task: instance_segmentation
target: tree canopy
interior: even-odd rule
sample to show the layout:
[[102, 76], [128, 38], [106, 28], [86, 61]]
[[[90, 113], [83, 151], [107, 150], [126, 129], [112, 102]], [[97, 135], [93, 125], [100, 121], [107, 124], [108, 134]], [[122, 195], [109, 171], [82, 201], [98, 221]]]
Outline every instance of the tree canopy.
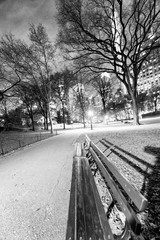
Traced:
[[87, 71], [100, 72], [104, 72], [115, 73], [117, 77], [124, 85], [131, 97], [133, 106], [135, 123], [138, 123], [137, 90], [137, 86], [138, 76], [145, 61], [153, 50], [160, 47], [160, 2], [157, 0], [134, 0], [130, 1], [118, 0], [78, 0], [74, 1], [66, 0], [57, 0], [57, 5], [58, 13], [57, 17], [60, 28], [58, 39], [59, 46], [63, 49], [67, 57], [72, 60], [82, 69], [87, 69]]

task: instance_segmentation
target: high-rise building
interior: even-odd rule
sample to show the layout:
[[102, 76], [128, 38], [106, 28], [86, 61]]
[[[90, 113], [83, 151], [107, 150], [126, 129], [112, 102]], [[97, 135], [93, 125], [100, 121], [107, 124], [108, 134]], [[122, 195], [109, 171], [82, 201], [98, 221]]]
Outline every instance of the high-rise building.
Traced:
[[143, 65], [143, 66], [138, 78], [138, 83], [137, 88], [138, 92], [143, 92], [147, 91], [153, 87], [160, 86], [160, 49], [158, 48], [151, 53], [149, 57]]

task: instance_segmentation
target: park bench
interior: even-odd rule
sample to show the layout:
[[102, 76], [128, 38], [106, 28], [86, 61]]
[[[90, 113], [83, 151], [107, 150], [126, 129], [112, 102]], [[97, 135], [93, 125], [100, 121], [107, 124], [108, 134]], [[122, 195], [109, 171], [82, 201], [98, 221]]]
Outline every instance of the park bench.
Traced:
[[[100, 149], [91, 141], [87, 135], [86, 135], [84, 144], [77, 143], [76, 150], [73, 160], [72, 176], [70, 198], [66, 236], [66, 240], [105, 240], [122, 239], [126, 240], [131, 239], [131, 236], [136, 236], [141, 234], [141, 224], [137, 216], [137, 212], [141, 212], [144, 211], [147, 205], [147, 199], [139, 192], [118, 172], [116, 168], [108, 159]], [[112, 202], [108, 209], [107, 215], [106, 214], [94, 179], [94, 175], [91, 168], [93, 161], [106, 183], [112, 198]], [[113, 234], [112, 230], [108, 221], [110, 208], [110, 206], [115, 205], [125, 214], [125, 224], [122, 233], [118, 235]], [[112, 148], [108, 150], [112, 152]]]

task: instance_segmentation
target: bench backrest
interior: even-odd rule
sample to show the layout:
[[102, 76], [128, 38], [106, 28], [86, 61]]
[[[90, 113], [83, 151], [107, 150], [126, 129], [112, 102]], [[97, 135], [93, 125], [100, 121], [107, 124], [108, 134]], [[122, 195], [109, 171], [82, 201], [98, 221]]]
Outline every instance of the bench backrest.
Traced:
[[94, 155], [98, 155], [103, 163], [103, 164], [107, 166], [108, 170], [112, 173], [118, 182], [126, 193], [130, 199], [135, 205], [139, 211], [140, 212], [145, 210], [147, 206], [148, 202], [146, 198], [136, 189], [130, 183], [125, 177], [121, 175], [117, 169], [108, 159], [104, 154], [90, 139], [86, 134], [86, 138], [87, 144], [90, 150], [92, 149], [92, 154], [94, 150]]

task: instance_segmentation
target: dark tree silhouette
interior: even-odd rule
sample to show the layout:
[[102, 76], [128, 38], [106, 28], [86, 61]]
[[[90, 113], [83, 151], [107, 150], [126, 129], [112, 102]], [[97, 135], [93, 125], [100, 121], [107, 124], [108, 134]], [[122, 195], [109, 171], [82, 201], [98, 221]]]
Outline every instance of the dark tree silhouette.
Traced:
[[57, 72], [51, 75], [50, 82], [51, 80], [51, 89], [53, 94], [55, 98], [55, 102], [56, 100], [59, 105], [60, 102], [62, 111], [63, 119], [63, 127], [65, 130], [65, 124], [66, 120], [65, 117], [66, 107], [68, 103], [68, 96], [70, 87], [71, 87], [76, 83], [76, 79], [72, 71], [70, 71], [67, 68], [60, 72]]
[[93, 87], [95, 88], [101, 97], [102, 104], [103, 108], [103, 114], [106, 114], [107, 109], [107, 105], [109, 102], [111, 98], [112, 90], [112, 86], [111, 82], [107, 80], [104, 78], [98, 77], [100, 78], [95, 78], [92, 82]]
[[104, 72], [115, 73], [117, 77], [125, 86], [132, 100], [134, 119], [134, 124], [139, 124], [137, 98], [137, 86], [138, 76], [142, 68], [143, 64], [152, 51], [160, 47], [160, 4], [159, 0], [135, 0], [131, 1], [119, 0], [78, 0], [74, 1], [66, 0], [57, 0], [57, 5], [58, 13], [57, 18], [60, 29], [58, 39], [59, 46], [63, 49], [66, 56], [70, 59], [75, 61], [81, 69], [87, 69], [96, 73]]

